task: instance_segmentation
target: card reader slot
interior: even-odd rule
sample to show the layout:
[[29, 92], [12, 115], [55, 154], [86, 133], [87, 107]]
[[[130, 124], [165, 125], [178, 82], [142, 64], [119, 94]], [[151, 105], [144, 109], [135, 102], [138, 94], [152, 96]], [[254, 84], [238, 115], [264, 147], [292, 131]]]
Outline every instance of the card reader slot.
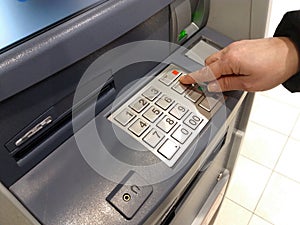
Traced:
[[[72, 120], [72, 110], [73, 94], [70, 94], [62, 100], [53, 106], [48, 110], [32, 122], [8, 142], [4, 145], [16, 161], [22, 160], [25, 157], [37, 146], [46, 140], [52, 135]], [[114, 90], [114, 84], [112, 79], [102, 88], [98, 97], [98, 101], [101, 101], [101, 97], [107, 94], [110, 90]], [[81, 102], [76, 106], [74, 106], [79, 112], [81, 108], [86, 108], [86, 105], [90, 104], [88, 100], [92, 98], [90, 97]], [[64, 105], [70, 105], [71, 107], [66, 111]], [[68, 137], [72, 135], [73, 131], [72, 130], [68, 136]], [[45, 122], [52, 120], [48, 124]], [[115, 91], [111, 92], [115, 94]], [[97, 110], [98, 112], [101, 110]]]

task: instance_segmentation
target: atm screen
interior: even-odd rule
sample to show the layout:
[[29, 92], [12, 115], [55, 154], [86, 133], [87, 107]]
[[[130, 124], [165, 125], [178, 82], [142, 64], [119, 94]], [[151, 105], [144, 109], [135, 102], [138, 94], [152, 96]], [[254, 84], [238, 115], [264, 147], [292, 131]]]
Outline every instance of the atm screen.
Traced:
[[25, 40], [33, 35], [58, 23], [65, 19], [69, 18], [89, 8], [107, 1], [108, 0], [0, 0], [0, 52], [4, 51], [5, 49]]

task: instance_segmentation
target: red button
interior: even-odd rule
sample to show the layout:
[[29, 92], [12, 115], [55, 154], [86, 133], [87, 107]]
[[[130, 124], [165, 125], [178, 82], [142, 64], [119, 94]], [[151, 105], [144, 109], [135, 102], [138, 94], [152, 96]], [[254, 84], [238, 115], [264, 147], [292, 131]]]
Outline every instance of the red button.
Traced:
[[175, 75], [178, 75], [180, 73], [176, 70], [174, 70], [171, 72]]

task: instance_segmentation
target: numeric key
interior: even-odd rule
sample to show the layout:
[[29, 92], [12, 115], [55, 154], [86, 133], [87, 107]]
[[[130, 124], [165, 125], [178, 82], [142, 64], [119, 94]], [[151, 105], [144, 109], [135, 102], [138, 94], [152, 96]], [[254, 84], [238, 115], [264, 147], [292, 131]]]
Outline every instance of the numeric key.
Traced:
[[148, 100], [153, 101], [160, 93], [160, 91], [153, 87], [151, 87], [145, 91], [142, 95], [148, 99]]
[[195, 130], [201, 123], [203, 120], [203, 119], [193, 113], [191, 113], [184, 121], [185, 124], [191, 128]]
[[159, 118], [159, 117], [162, 113], [160, 108], [158, 107], [153, 106], [149, 108], [143, 115], [143, 116], [151, 122], [153, 122], [151, 123], [155, 122], [156, 119]]
[[163, 133], [155, 129], [152, 129], [143, 139], [145, 142], [153, 148], [155, 148], [158, 144], [164, 137]]
[[174, 116], [175, 118], [180, 119], [188, 112], [188, 109], [185, 107], [179, 104], [176, 104], [175, 107], [170, 110], [170, 114]]
[[192, 132], [187, 127], [183, 126], [179, 126], [174, 132], [171, 136], [175, 139], [182, 144], [186, 141], [191, 134]]
[[137, 136], [141, 136], [147, 129], [149, 126], [148, 122], [145, 121], [141, 119], [137, 119], [128, 129]]
[[149, 105], [149, 102], [144, 98], [141, 97], [139, 98], [129, 105], [130, 109], [131, 108], [135, 111], [139, 113]]
[[157, 100], [155, 104], [162, 108], [162, 109], [166, 110], [171, 106], [174, 101], [173, 99], [165, 95], [164, 95], [159, 99]]
[[167, 133], [175, 126], [177, 122], [172, 118], [167, 116], [166, 116], [156, 125], [165, 132]]
[[135, 116], [130, 110], [126, 109], [124, 110], [115, 117], [114, 119], [120, 123], [121, 125], [126, 126]]

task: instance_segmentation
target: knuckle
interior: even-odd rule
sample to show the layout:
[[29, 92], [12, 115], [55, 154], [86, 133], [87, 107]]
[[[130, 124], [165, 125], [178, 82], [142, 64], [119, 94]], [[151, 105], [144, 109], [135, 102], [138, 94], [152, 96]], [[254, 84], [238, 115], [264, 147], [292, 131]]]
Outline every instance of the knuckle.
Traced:
[[241, 51], [243, 51], [243, 41], [237, 41], [230, 44], [230, 45], [226, 47], [222, 53], [221, 57], [223, 62], [224, 62], [228, 71], [225, 72], [235, 74], [240, 74], [241, 55]]
[[220, 84], [222, 90], [231, 90], [232, 88], [232, 83], [230, 77], [227, 77], [227, 79], [222, 79], [222, 82]]

